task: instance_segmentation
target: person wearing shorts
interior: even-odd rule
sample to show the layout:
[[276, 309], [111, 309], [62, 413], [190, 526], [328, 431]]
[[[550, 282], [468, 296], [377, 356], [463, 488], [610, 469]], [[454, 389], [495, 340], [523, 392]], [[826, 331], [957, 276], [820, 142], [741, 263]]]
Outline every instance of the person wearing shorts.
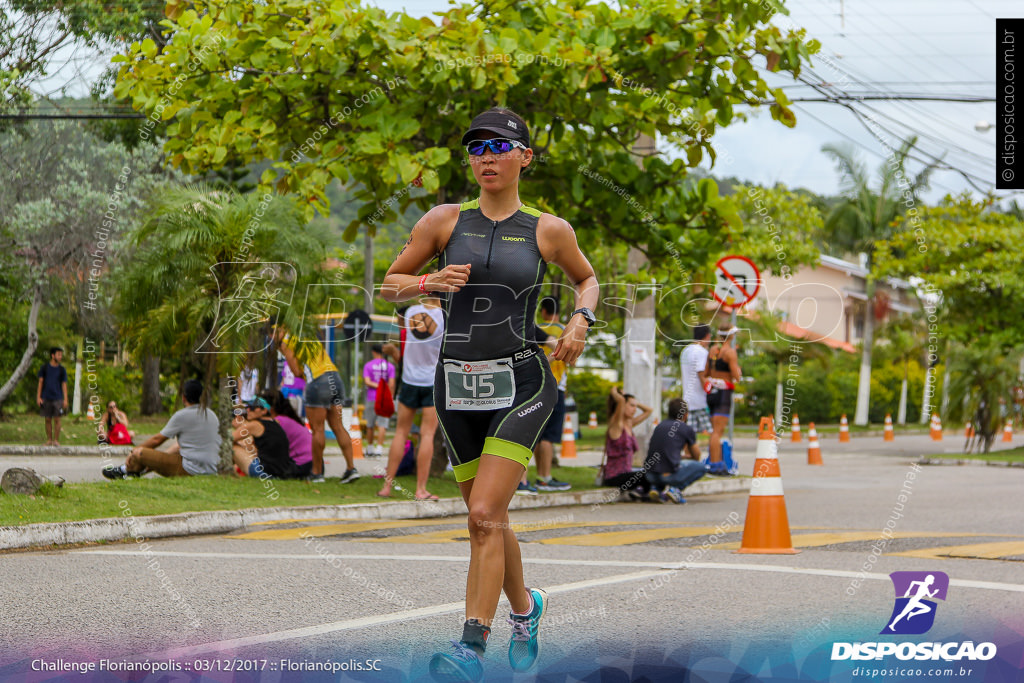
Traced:
[[375, 405], [380, 381], [386, 382], [393, 398], [395, 391], [395, 368], [390, 362], [383, 358], [383, 346], [377, 342], [371, 349], [372, 358], [364, 365], [362, 375], [366, 389], [364, 409], [363, 415], [367, 426], [367, 456], [381, 456], [383, 452], [383, 447], [390, 418], [375, 415]]
[[709, 353], [707, 374], [708, 378], [705, 387], [707, 394], [707, 404], [710, 411], [713, 431], [710, 438], [708, 463], [722, 463], [722, 441], [728, 424], [731, 411], [735, 383], [740, 380], [741, 374], [737, 352], [733, 345], [736, 329], [727, 325], [720, 328], [718, 333], [721, 340]]
[[[575, 306], [550, 358], [573, 365], [584, 349], [586, 333], [594, 319], [592, 308], [598, 303], [599, 285], [591, 265], [580, 250], [572, 227], [564, 220], [520, 203], [519, 175], [533, 159], [527, 123], [508, 109], [495, 108], [476, 116], [462, 140], [481, 195], [471, 202], [435, 206], [416, 223], [406, 244], [386, 274], [380, 294], [389, 301], [404, 301], [426, 292], [442, 294], [445, 314], [444, 338], [434, 376], [433, 399], [456, 478], [469, 512], [470, 553], [464, 629], [453, 651], [435, 653], [428, 666], [436, 680], [479, 681], [483, 674], [481, 661], [502, 590], [510, 603], [512, 634], [508, 657], [514, 671], [527, 671], [537, 660], [539, 624], [548, 604], [544, 590], [526, 587], [520, 548], [509, 521], [508, 507], [557, 399], [556, 381], [535, 342], [534, 318], [538, 293], [550, 262], [561, 268], [575, 288]], [[419, 274], [437, 256], [438, 271]]]
[[[346, 461], [346, 469], [341, 478], [341, 484], [349, 483], [359, 478], [361, 474], [355, 469], [352, 441], [342, 420], [342, 407], [345, 399], [344, 384], [338, 371], [323, 345], [318, 341], [314, 341], [315, 347], [307, 364], [312, 378], [306, 385], [304, 391], [305, 412], [313, 435], [313, 455], [310, 481], [324, 482], [324, 466], [323, 455], [326, 443], [326, 432], [325, 423], [330, 425]], [[290, 369], [295, 376], [304, 376], [302, 366], [296, 355], [296, 343], [281, 327], [275, 330], [275, 339]]]
[[689, 407], [686, 421], [697, 434], [711, 434], [712, 426], [707, 401], [707, 394], [704, 387], [707, 377], [708, 346], [710, 342], [710, 327], [704, 323], [694, 327], [693, 341], [681, 352], [680, 359], [683, 399]]
[[40, 409], [40, 415], [45, 419], [45, 428], [47, 440], [45, 446], [59, 446], [61, 426], [61, 419], [68, 409], [67, 373], [61, 362], [63, 355], [63, 349], [54, 346], [50, 351], [50, 360], [41, 367], [38, 374], [37, 403]]
[[433, 397], [434, 373], [444, 333], [444, 317], [438, 297], [434, 294], [427, 294], [421, 303], [408, 307], [403, 317], [407, 334], [402, 359], [402, 378], [397, 397], [397, 416], [395, 433], [389, 449], [384, 485], [377, 495], [384, 498], [390, 497], [392, 485], [404, 456], [406, 444], [417, 412], [421, 412], [420, 436], [416, 456], [417, 481], [414, 496], [416, 500], [427, 501], [439, 499], [426, 489], [433, 453], [434, 437], [437, 427], [437, 416]]

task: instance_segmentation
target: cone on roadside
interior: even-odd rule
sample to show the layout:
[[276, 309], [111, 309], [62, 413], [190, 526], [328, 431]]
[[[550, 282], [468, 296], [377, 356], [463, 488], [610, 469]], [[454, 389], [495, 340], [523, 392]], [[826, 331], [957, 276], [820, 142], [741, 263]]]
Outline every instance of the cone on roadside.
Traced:
[[892, 421], [891, 414], [887, 414], [885, 418], [884, 435], [884, 441], [894, 441], [894, 431]]
[[791, 427], [791, 442], [801, 442], [802, 438], [800, 422], [798, 416], [799, 415], [794, 414]]
[[351, 426], [348, 430], [352, 445], [354, 459], [363, 459], [364, 457], [362, 445], [362, 437], [359, 418], [356, 414], [353, 414]]
[[975, 430], [971, 422], [967, 422], [965, 429], [965, 438], [972, 438], [976, 435]]
[[1012, 442], [1013, 436], [1012, 420], [1008, 419], [1004, 427], [1002, 441], [1005, 442]]
[[94, 405], [91, 401], [88, 405], [87, 412], [86, 416], [88, 420], [93, 421], [96, 419], [95, 411], [94, 409]]
[[311, 434], [313, 430], [307, 417], [305, 420], [305, 427]]
[[842, 443], [850, 443], [850, 437], [847, 416], [843, 414], [840, 421], [839, 434], [839, 441]]
[[566, 415], [564, 421], [560, 458], [577, 458], [577, 453], [575, 439], [575, 435], [572, 426], [572, 421], [569, 415]]
[[817, 434], [814, 422], [810, 422], [809, 425], [808, 439], [809, 443], [808, 450], [808, 465], [823, 465], [823, 462]]
[[589, 415], [588, 423], [588, 427], [593, 428], [597, 428], [598, 426], [597, 415], [595, 411], [591, 411]]
[[795, 554], [800, 552], [793, 548], [785, 503], [772, 418], [763, 416], [760, 424], [754, 472], [741, 545], [736, 552], [746, 554]]

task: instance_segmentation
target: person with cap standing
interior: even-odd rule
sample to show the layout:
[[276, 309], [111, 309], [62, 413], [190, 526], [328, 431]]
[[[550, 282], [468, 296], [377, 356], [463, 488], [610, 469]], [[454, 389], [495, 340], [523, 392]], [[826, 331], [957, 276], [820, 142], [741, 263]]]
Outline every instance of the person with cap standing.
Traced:
[[[466, 616], [461, 639], [452, 643], [454, 650], [433, 655], [429, 669], [437, 680], [479, 681], [483, 674], [481, 662], [502, 589], [512, 607], [509, 622], [514, 630], [507, 655], [514, 671], [525, 671], [535, 663], [539, 652], [538, 629], [548, 601], [543, 590], [526, 587], [519, 544], [509, 522], [508, 506], [557, 399], [557, 384], [536, 343], [534, 318], [539, 290], [549, 262], [561, 268], [575, 288], [575, 306], [550, 358], [573, 365], [583, 351], [587, 331], [594, 322], [599, 285], [592, 266], [579, 248], [573, 228], [564, 220], [520, 203], [519, 176], [533, 158], [526, 121], [506, 108], [493, 108], [476, 117], [462, 139], [481, 195], [469, 202], [436, 206], [420, 219], [386, 275], [381, 292], [388, 301], [404, 301], [429, 291], [442, 295], [446, 325], [435, 376], [434, 401], [451, 462], [468, 510], [471, 554], [466, 593]], [[437, 256], [439, 270], [422, 276], [420, 272]]]

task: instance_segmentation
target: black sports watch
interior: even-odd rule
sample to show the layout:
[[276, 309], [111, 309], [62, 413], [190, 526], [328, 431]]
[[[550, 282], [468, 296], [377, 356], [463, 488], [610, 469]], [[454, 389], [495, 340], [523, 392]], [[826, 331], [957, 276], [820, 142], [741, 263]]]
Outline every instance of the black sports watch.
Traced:
[[588, 329], [593, 326], [596, 321], [596, 317], [593, 311], [588, 308], [584, 307], [574, 310], [570, 317], [570, 318], [575, 316], [577, 314], [582, 314], [588, 325]]

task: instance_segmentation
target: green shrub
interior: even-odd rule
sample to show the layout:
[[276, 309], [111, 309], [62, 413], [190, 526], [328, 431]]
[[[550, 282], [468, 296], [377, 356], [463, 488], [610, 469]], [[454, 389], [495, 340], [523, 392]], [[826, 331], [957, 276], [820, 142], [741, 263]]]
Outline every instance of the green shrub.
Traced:
[[582, 371], [570, 374], [567, 385], [567, 394], [573, 397], [576, 402], [581, 421], [585, 422], [590, 412], [596, 412], [601, 423], [607, 422], [607, 398], [614, 383], [599, 375], [589, 371]]

